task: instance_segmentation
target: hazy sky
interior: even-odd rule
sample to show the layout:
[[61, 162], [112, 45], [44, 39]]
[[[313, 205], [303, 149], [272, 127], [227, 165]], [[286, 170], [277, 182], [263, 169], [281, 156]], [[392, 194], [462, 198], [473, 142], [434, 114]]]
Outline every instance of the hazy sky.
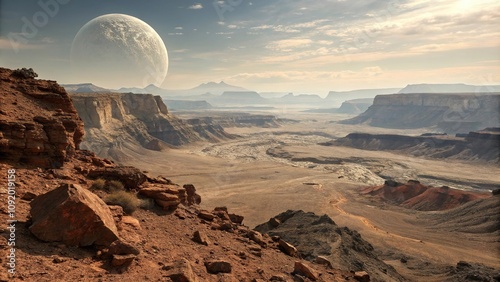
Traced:
[[[329, 91], [385, 87], [403, 87], [407, 84], [422, 83], [465, 83], [481, 85], [500, 84], [500, 0], [385, 0], [381, 1], [367, 0], [297, 0], [293, 1], [275, 0], [256, 0], [196, 1], [182, 0], [116, 1], [94, 0], [88, 1], [66, 0], [12, 1], [0, 0], [0, 66], [12, 68], [33, 67], [42, 78], [54, 79], [62, 83], [82, 82], [70, 75], [70, 49], [73, 38], [85, 23], [98, 16], [110, 13], [123, 13], [139, 18], [153, 27], [162, 38], [168, 50], [170, 63], [167, 77], [161, 87], [169, 89], [191, 88], [203, 82], [220, 81], [259, 91], [288, 91], [296, 93], [315, 93], [323, 95]], [[48, 15], [39, 3], [57, 3], [57, 11]], [[14, 49], [8, 34], [22, 35], [25, 41], [17, 41]], [[37, 24], [35, 33], [24, 27], [27, 21]]]

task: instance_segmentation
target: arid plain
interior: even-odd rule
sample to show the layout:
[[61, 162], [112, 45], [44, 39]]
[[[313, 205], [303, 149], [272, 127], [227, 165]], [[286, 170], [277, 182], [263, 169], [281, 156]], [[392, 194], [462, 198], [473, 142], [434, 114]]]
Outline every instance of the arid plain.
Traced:
[[[346, 135], [351, 132], [384, 133], [414, 135], [425, 133], [429, 129], [407, 130], [386, 129], [361, 125], [343, 125], [335, 122], [349, 116], [344, 115], [304, 113], [297, 111], [287, 110], [273, 113], [281, 118], [292, 119], [299, 122], [284, 122], [280, 127], [272, 128], [248, 127], [225, 128], [226, 132], [240, 136], [236, 139], [214, 143], [201, 143], [155, 152], [124, 144], [115, 157], [120, 163], [133, 165], [147, 171], [153, 175], [163, 175], [178, 183], [194, 183], [203, 199], [202, 205], [208, 208], [227, 206], [230, 210], [245, 216], [245, 224], [252, 227], [288, 209], [309, 211], [331, 216], [337, 224], [357, 230], [379, 251], [381, 257], [407, 278], [428, 281], [441, 281], [448, 265], [454, 265], [461, 260], [480, 263], [500, 269], [500, 253], [497, 234], [485, 232], [462, 232], [461, 228], [470, 224], [464, 219], [463, 225], [448, 226], [442, 223], [453, 220], [453, 214], [439, 211], [418, 211], [391, 205], [369, 196], [360, 194], [361, 188], [383, 184], [386, 177], [400, 181], [419, 180], [425, 185], [440, 186], [444, 185], [465, 190], [485, 190], [496, 187], [500, 181], [500, 168], [495, 164], [443, 159], [429, 159], [388, 152], [362, 150], [337, 146], [323, 146], [318, 144]], [[177, 113], [182, 119], [193, 115]]]

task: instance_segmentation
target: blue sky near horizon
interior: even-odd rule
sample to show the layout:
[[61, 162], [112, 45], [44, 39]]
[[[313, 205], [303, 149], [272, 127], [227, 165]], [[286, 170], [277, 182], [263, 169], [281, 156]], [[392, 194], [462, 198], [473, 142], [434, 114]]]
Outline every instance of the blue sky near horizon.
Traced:
[[331, 90], [345, 90], [366, 88], [403, 87], [407, 84], [422, 83], [464, 83], [481, 85], [500, 84], [500, 2], [487, 0], [439, 0], [435, 1], [425, 0], [336, 0], [314, 1], [255, 0], [197, 1], [183, 0], [119, 1], [93, 0], [87, 1], [59, 0], [58, 11], [26, 41], [18, 44], [15, 51], [8, 35], [12, 33], [22, 35], [23, 19], [33, 20], [33, 16], [43, 10], [39, 3], [49, 3], [57, 0], [21, 1], [0, 0], [0, 66], [12, 68], [33, 67], [42, 78], [57, 80], [61, 83], [79, 83], [78, 79], [69, 75], [69, 57], [72, 41], [81, 26], [97, 16], [110, 13], [123, 13], [139, 18], [154, 28], [164, 41], [169, 53], [169, 72], [161, 87], [169, 89], [191, 88], [207, 81], [220, 81], [254, 90], [325, 94]]

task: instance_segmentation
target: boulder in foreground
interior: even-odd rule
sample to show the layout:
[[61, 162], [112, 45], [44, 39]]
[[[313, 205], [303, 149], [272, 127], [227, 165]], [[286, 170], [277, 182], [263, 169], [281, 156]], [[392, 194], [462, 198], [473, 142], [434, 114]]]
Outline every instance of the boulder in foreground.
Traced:
[[38, 239], [49, 242], [62, 242], [67, 245], [72, 246], [88, 246], [93, 245], [108, 246], [113, 242], [118, 239], [118, 232], [113, 217], [109, 208], [98, 196], [76, 184], [64, 184], [59, 187], [45, 194], [39, 196], [30, 203], [31, 207], [31, 211], [32, 225], [28, 228]]

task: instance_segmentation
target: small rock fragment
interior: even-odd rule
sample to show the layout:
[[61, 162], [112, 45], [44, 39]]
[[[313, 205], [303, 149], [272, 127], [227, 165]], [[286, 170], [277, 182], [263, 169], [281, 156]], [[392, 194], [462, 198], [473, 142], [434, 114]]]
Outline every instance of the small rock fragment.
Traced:
[[199, 218], [209, 221], [214, 221], [212, 220], [216, 217], [211, 213], [207, 211], [203, 210], [199, 212], [198, 215]]
[[209, 241], [207, 236], [204, 232], [196, 231], [195, 231], [192, 239], [193, 241], [203, 245], [208, 246], [210, 242]]
[[223, 260], [211, 260], [213, 261], [209, 261], [205, 262], [205, 266], [208, 272], [212, 274], [225, 273], [231, 273], [232, 269], [232, 265], [228, 262]]
[[319, 279], [319, 275], [313, 268], [306, 264], [302, 262], [298, 261], [296, 261], [294, 265], [294, 273], [297, 273], [302, 275], [314, 281], [316, 281]]
[[292, 257], [298, 257], [298, 250], [292, 245], [285, 241], [281, 239], [279, 239], [279, 246], [282, 251], [286, 254]]
[[354, 278], [356, 281], [363, 282], [368, 282], [370, 281], [370, 277], [368, 273], [365, 271], [359, 271], [354, 273]]
[[126, 266], [130, 265], [133, 260], [134, 260], [136, 256], [132, 254], [128, 254], [130, 255], [114, 255], [112, 256], [112, 260], [111, 262], [112, 266]]
[[192, 267], [190, 263], [187, 259], [183, 258], [176, 261], [171, 265], [167, 267], [163, 267], [163, 269], [168, 270], [166, 276], [170, 278], [173, 282], [197, 282], [198, 280], [195, 274], [192, 269]]

